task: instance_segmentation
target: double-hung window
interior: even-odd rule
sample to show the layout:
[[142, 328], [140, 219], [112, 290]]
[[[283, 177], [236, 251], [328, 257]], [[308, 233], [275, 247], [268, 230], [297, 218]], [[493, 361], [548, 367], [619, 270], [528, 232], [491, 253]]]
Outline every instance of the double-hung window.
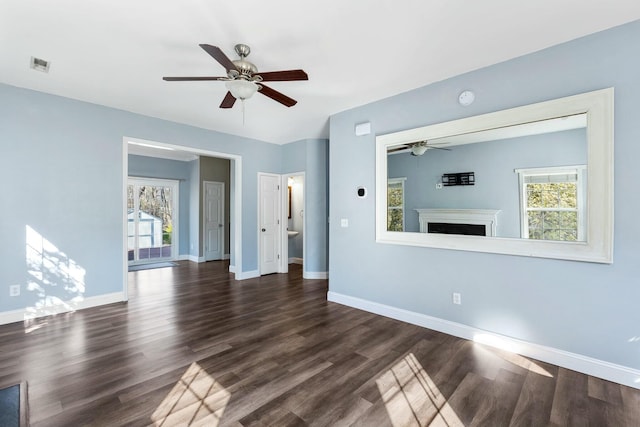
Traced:
[[519, 176], [521, 208], [521, 238], [530, 239], [560, 241], [585, 241], [586, 207], [586, 165], [524, 169], [515, 169]]
[[407, 178], [388, 178], [387, 201], [387, 231], [404, 231], [404, 185]]

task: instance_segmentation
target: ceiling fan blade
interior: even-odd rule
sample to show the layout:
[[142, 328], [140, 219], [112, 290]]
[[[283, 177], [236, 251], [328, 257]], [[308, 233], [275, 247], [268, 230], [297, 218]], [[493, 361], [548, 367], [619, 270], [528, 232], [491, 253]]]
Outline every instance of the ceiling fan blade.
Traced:
[[431, 145], [429, 145], [428, 144], [427, 149], [436, 149], [440, 150], [451, 151], [451, 149], [447, 148], [443, 148]]
[[219, 47], [206, 44], [200, 44], [199, 46], [203, 49], [224, 67], [227, 71], [232, 70], [237, 70], [237, 68], [229, 58], [222, 51]]
[[297, 101], [281, 93], [262, 84], [259, 85], [263, 88], [258, 92], [288, 107], [295, 105]]
[[281, 71], [265, 72], [257, 73], [261, 78], [262, 76], [262, 81], [289, 81], [304, 80], [308, 80], [308, 76], [307, 73], [300, 69], [294, 70], [287, 70]]
[[220, 108], [232, 108], [235, 103], [236, 99], [231, 93], [232, 92], [227, 92], [227, 93], [222, 102], [220, 105]]
[[230, 78], [226, 77], [163, 77], [163, 80], [168, 81], [210, 81], [227, 80]]
[[400, 146], [398, 147], [387, 149], [387, 153], [392, 153], [394, 152], [406, 150], [410, 148], [411, 147], [405, 146]]

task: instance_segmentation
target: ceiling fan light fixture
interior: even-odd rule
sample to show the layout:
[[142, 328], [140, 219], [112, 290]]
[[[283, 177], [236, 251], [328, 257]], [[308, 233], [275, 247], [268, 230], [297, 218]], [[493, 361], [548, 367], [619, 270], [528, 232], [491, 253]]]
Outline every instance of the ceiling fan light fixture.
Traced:
[[416, 156], [420, 156], [424, 154], [427, 151], [428, 147], [424, 144], [416, 144], [412, 146], [411, 151], [412, 155]]
[[258, 85], [255, 82], [242, 79], [237, 79], [235, 80], [227, 81], [225, 85], [231, 94], [237, 99], [243, 100], [251, 98], [259, 89]]

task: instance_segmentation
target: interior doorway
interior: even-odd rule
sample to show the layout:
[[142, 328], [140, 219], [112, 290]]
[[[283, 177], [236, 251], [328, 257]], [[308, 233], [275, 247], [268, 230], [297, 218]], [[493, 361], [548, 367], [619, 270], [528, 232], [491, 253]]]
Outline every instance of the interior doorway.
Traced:
[[[168, 158], [158, 154], [158, 149], [160, 152], [185, 153], [191, 155], [226, 159], [230, 160], [230, 179], [228, 191], [229, 197], [229, 218], [231, 219], [229, 227], [230, 238], [229, 249], [229, 272], [234, 273], [236, 281], [255, 277], [254, 271], [247, 272], [243, 271], [243, 250], [242, 243], [243, 239], [242, 202], [242, 156], [234, 154], [225, 153], [208, 150], [133, 138], [125, 136], [123, 140], [122, 158], [123, 172], [122, 186], [123, 202], [122, 210], [123, 214], [123, 231], [122, 236], [123, 242], [122, 277], [124, 285], [124, 299], [128, 301], [128, 237], [127, 200], [130, 145], [138, 148], [135, 154], [144, 156], [149, 154], [141, 153], [139, 149], [150, 150], [154, 153], [153, 157]], [[196, 235], [198, 242], [203, 236], [199, 231]], [[197, 257], [188, 256], [188, 259], [198, 262]], [[190, 231], [186, 236], [194, 236]], [[179, 260], [185, 255], [179, 254]], [[190, 249], [197, 248], [195, 244]]]
[[203, 181], [203, 255], [205, 261], [219, 260], [223, 259], [225, 247], [224, 245], [225, 227], [224, 229], [225, 219], [224, 215], [225, 209], [225, 187], [223, 182]]
[[283, 272], [289, 272], [289, 264], [298, 264], [302, 265], [302, 272], [306, 271], [305, 266], [305, 229], [306, 225], [305, 214], [305, 172], [297, 172], [282, 175], [282, 187], [286, 189], [285, 196], [283, 202], [283, 221], [286, 225], [283, 238], [283, 253], [284, 259]]

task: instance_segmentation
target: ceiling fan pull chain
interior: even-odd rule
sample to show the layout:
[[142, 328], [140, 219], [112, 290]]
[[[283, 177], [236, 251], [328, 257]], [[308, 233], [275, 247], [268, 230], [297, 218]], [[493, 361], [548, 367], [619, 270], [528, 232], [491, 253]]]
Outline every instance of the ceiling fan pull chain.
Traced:
[[243, 127], [245, 124], [245, 108], [244, 99], [241, 99], [242, 115], [242, 121]]

